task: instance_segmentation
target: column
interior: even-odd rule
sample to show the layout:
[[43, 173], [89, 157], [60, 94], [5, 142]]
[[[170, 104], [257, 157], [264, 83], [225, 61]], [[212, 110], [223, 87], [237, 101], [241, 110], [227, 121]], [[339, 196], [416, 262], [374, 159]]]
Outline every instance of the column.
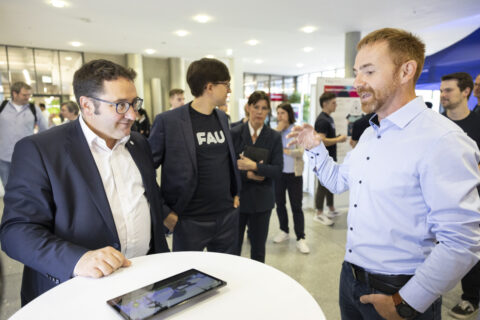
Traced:
[[357, 52], [356, 47], [360, 39], [360, 35], [361, 35], [359, 31], [354, 31], [345, 33], [345, 55], [344, 53], [345, 59], [345, 78], [354, 78], [353, 69], [355, 59]]
[[137, 91], [137, 95], [140, 97], [145, 97], [144, 88], [143, 66], [143, 59], [141, 54], [127, 54], [127, 66], [133, 69], [137, 74], [134, 83]]

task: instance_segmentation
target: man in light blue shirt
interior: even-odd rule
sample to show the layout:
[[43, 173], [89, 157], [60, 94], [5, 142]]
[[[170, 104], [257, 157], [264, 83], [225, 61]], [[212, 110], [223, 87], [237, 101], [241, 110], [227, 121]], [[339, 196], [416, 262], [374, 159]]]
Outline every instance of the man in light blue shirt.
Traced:
[[11, 98], [0, 113], [0, 177], [4, 186], [6, 185], [14, 146], [21, 139], [34, 133], [35, 124], [38, 125], [39, 132], [48, 129], [47, 121], [43, 116], [41, 110], [35, 106], [36, 114], [35, 116], [29, 106], [29, 100], [32, 94], [32, 87], [23, 82], [16, 82], [11, 87]]
[[479, 169], [480, 153], [475, 143], [456, 125], [441, 115], [427, 108], [421, 98], [415, 95], [415, 84], [423, 67], [425, 46], [422, 41], [410, 33], [401, 30], [388, 28], [372, 32], [360, 41], [354, 68], [356, 78], [354, 83], [363, 104], [376, 114], [370, 121], [371, 127], [367, 128], [355, 148], [346, 157], [343, 164], [337, 164], [330, 158], [321, 140], [310, 125], [295, 128], [289, 137], [296, 137], [296, 142], [306, 148], [311, 166], [321, 182], [335, 194], [350, 190], [346, 251], [340, 279], [340, 306], [342, 319], [441, 319], [441, 295], [454, 287], [479, 259], [480, 239], [480, 201], [476, 187], [480, 181]]

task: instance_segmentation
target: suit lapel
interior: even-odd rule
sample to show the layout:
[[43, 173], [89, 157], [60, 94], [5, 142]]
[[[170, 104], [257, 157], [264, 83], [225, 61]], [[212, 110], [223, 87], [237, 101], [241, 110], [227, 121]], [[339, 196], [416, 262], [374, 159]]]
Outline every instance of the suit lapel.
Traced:
[[109, 203], [104, 189], [102, 180], [94, 159], [82, 130], [78, 118], [70, 128], [66, 141], [66, 152], [74, 166], [78, 170], [86, 185], [93, 202], [97, 208], [99, 212], [111, 233], [118, 242], [118, 235]]
[[182, 128], [182, 132], [184, 136], [185, 143], [189, 153], [190, 158], [194, 167], [195, 172], [197, 171], [197, 167], [196, 152], [194, 137], [189, 110], [190, 104], [186, 104], [188, 105], [183, 106], [181, 112], [182, 112], [181, 116], [181, 120], [180, 127]]

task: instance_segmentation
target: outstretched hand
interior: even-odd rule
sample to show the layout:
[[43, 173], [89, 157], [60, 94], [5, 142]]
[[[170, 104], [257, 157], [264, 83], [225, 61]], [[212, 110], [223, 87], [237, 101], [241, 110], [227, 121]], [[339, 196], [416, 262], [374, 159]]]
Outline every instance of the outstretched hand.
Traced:
[[288, 147], [294, 144], [297, 144], [304, 148], [308, 150], [320, 145], [321, 141], [321, 135], [315, 132], [314, 127], [309, 124], [304, 124], [301, 126], [295, 126], [287, 136], [288, 139], [292, 139], [287, 146]]

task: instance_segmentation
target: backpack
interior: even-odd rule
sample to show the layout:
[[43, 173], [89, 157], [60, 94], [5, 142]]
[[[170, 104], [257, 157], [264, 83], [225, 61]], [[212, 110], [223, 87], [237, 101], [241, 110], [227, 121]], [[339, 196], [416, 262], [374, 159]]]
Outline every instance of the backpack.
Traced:
[[[37, 118], [36, 109], [33, 103], [29, 103], [29, 108], [31, 111], [34, 117], [34, 127], [37, 122]], [[0, 114], [8, 103], [8, 100], [5, 100], [1, 103], [0, 108]]]

